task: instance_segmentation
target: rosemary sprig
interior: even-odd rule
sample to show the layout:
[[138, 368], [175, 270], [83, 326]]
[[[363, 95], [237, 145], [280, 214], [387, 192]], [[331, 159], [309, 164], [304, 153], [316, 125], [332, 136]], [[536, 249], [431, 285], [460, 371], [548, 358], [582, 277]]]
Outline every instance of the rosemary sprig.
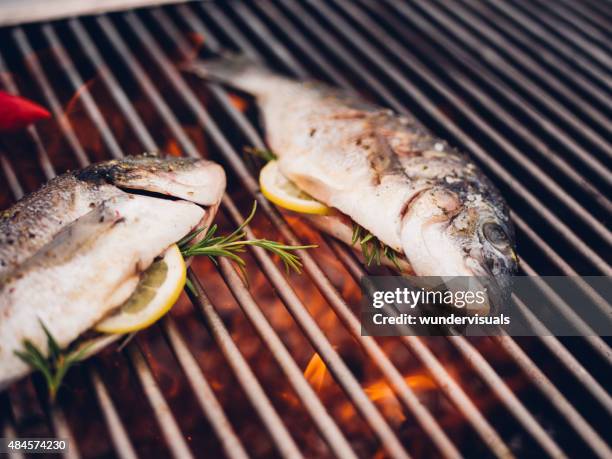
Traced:
[[41, 326], [47, 338], [48, 353], [47, 357], [28, 339], [23, 341], [24, 351], [14, 351], [14, 354], [31, 367], [32, 369], [40, 371], [43, 375], [47, 386], [50, 400], [54, 402], [64, 377], [70, 368], [78, 362], [83, 360], [87, 352], [90, 348], [92, 344], [75, 349], [62, 350], [53, 336], [41, 320], [39, 320]]
[[184, 258], [192, 256], [206, 256], [216, 264], [216, 257], [227, 257], [236, 264], [246, 279], [246, 263], [239, 255], [246, 251], [246, 246], [254, 246], [263, 248], [279, 256], [287, 271], [293, 270], [300, 274], [302, 265], [298, 256], [290, 251], [318, 247], [314, 245], [308, 245], [292, 246], [265, 239], [256, 239], [250, 240], [244, 239], [246, 235], [244, 228], [250, 223], [254, 216], [257, 208], [256, 200], [249, 215], [239, 227], [227, 236], [216, 236], [218, 228], [215, 224], [207, 230], [203, 239], [192, 245], [189, 245], [205, 228], [196, 230], [181, 240], [178, 244]]
[[386, 258], [393, 263], [396, 268], [401, 271], [398, 259], [398, 253], [394, 250], [382, 242], [371, 233], [361, 226], [356, 223], [353, 223], [353, 230], [351, 242], [352, 245], [359, 243], [367, 266], [370, 266], [373, 262], [380, 267], [382, 257]]
[[191, 294], [195, 297], [199, 297], [198, 291], [196, 289], [194, 285], [190, 279], [186, 277], [186, 281], [185, 285]]
[[260, 158], [267, 162], [277, 159], [277, 155], [270, 150], [266, 149], [262, 149], [255, 147], [244, 147], [244, 151]]

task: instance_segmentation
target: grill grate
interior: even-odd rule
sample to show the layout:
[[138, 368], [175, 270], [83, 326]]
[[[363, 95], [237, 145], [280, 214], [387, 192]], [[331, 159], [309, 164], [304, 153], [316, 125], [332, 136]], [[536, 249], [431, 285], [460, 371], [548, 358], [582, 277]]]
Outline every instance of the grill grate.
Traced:
[[[382, 340], [361, 336], [352, 296], [364, 268], [344, 246], [280, 214], [259, 192], [256, 177], [240, 153], [243, 144], [265, 147], [251, 115], [237, 109], [235, 99], [219, 86], [184, 78], [174, 63], [202, 52], [234, 48], [301, 78], [314, 76], [348, 89], [358, 89], [401, 113], [411, 112], [443, 137], [471, 152], [508, 198], [517, 225], [523, 274], [611, 274], [605, 255], [612, 242], [609, 229], [611, 172], [605, 165], [612, 153], [609, 137], [611, 112], [609, 93], [610, 47], [605, 39], [611, 13], [604, 3], [483, 3], [471, 1], [405, 3], [337, 0], [300, 2], [282, 1], [226, 4], [199, 3], [1, 29], [0, 80], [5, 90], [43, 100], [57, 121], [27, 130], [27, 139], [16, 136], [0, 147], [3, 191], [17, 199], [57, 173], [110, 156], [172, 148], [190, 156], [208, 155], [227, 166], [230, 185], [218, 219], [238, 224], [253, 197], [265, 214], [247, 233], [276, 232], [292, 244], [313, 240], [323, 245], [319, 251], [302, 253], [305, 275], [287, 278], [267, 252], [253, 248], [251, 264], [256, 283], [248, 290], [229, 263], [196, 262], [188, 274], [198, 294], [190, 296], [194, 311], [181, 302], [161, 323], [129, 343], [123, 353], [105, 352], [68, 377], [74, 391], [54, 407], [47, 406], [36, 376], [2, 394], [3, 437], [49, 434], [71, 439], [70, 457], [117, 456], [129, 458], [164, 452], [179, 457], [223, 454], [233, 458], [278, 455], [284, 457], [457, 456], [611, 456], [606, 429], [612, 414], [612, 399], [604, 386], [612, 361], [609, 344], [597, 336], [562, 340], [549, 336], [521, 340], [505, 336], [486, 339], [405, 337]], [[380, 376], [401, 408], [403, 423], [374, 397], [366, 384], [370, 373]], [[323, 363], [341, 406], [301, 370], [313, 354]], [[542, 292], [565, 318], [588, 332], [573, 309], [543, 284]], [[436, 388], [425, 394], [405, 376], [409, 370], [428, 377]], [[580, 286], [608, 318], [612, 307], [585, 282]], [[111, 448], [87, 431], [96, 427], [111, 441]], [[521, 306], [533, 324], [543, 326], [525, 305]], [[81, 409], [91, 422], [78, 422]], [[26, 153], [25, 141], [32, 143], [34, 154]], [[93, 398], [77, 387], [93, 388]], [[347, 351], [347, 343], [358, 343], [357, 350]], [[314, 298], [320, 298], [324, 307], [315, 308]], [[207, 334], [193, 314], [203, 319]], [[220, 368], [206, 362], [222, 361]]]

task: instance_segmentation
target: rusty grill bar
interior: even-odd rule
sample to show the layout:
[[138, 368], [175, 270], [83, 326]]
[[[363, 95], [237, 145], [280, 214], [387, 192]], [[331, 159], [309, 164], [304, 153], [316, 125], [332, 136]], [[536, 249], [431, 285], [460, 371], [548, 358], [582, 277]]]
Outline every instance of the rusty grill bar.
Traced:
[[[609, 431], [612, 403], [608, 388], [612, 353], [606, 340], [595, 336], [565, 339], [546, 336], [521, 340], [506, 336], [485, 339], [405, 337], [381, 340], [361, 336], [357, 310], [343, 287], [366, 273], [354, 254], [337, 242], [303, 228], [276, 210], [260, 193], [254, 172], [241, 153], [241, 145], [265, 146], [251, 115], [238, 110], [226, 90], [215, 84], [203, 84], [178, 72], [176, 63], [203, 53], [225, 49], [240, 51], [298, 77], [316, 77], [348, 89], [357, 89], [401, 113], [412, 113], [441, 136], [471, 152], [507, 197], [517, 226], [523, 274], [610, 274], [610, 168], [610, 46], [606, 38], [612, 13], [605, 3], [483, 2], [472, 1], [404, 3], [342, 0], [297, 2], [284, 1], [219, 4], [204, 2], [1, 29], [0, 78], [2, 89], [41, 100], [53, 112], [55, 122], [26, 131], [33, 155], [22, 161], [24, 139], [11, 139], [0, 147], [4, 206], [67, 168], [82, 167], [94, 160], [172, 147], [189, 156], [207, 155], [225, 165], [230, 184], [218, 218], [238, 225], [252, 198], [257, 200], [264, 216], [248, 229], [248, 238], [270, 230], [294, 245], [314, 238], [323, 251], [301, 252], [305, 272], [301, 278], [287, 277], [269, 254], [255, 247], [249, 266], [256, 273], [288, 315], [289, 327], [325, 366], [359, 429], [350, 429], [322, 392], [303, 374], [306, 361], [259, 292], [248, 289], [226, 260], [217, 268], [199, 261], [188, 273], [197, 293], [189, 295], [193, 309], [179, 306], [157, 326], [133, 339], [121, 353], [104, 352], [68, 378], [76, 394], [49, 408], [36, 376], [0, 395], [2, 436], [55, 435], [72, 440], [69, 457], [118, 456], [131, 459], [163, 451], [176, 457], [205, 456], [200, 446], [236, 459], [252, 456], [419, 457], [507, 457], [540, 454], [558, 458], [585, 454], [611, 458]], [[363, 378], [337, 345], [339, 332], [356, 345], [365, 370], [379, 374], [400, 405], [405, 423], [399, 425], [369, 393]], [[256, 357], [237, 336], [237, 324], [242, 321], [274, 365], [288, 392], [267, 386]], [[435, 409], [405, 375], [408, 368], [431, 379], [440, 409]], [[571, 308], [544, 284], [541, 290], [559, 312], [588, 335], [588, 328]], [[204, 340], [211, 359], [223, 359], [236, 386], [220, 384], [196, 340]], [[338, 331], [321, 326], [321, 316], [298, 289], [303, 283], [322, 300]], [[228, 398], [240, 397], [265, 446], [255, 442]], [[612, 306], [585, 282], [580, 287], [608, 318]], [[450, 412], [466, 426], [453, 430], [439, 413]], [[226, 294], [213, 299], [208, 282], [219, 284]], [[396, 345], [411, 358], [399, 359], [386, 350]], [[82, 407], [91, 413], [81, 426], [74, 412]], [[530, 322], [541, 327], [537, 317], [517, 298]], [[195, 438], [204, 423], [212, 433], [207, 441]], [[135, 390], [134, 409], [124, 405], [127, 390]], [[101, 145], [88, 144], [87, 129], [93, 132]], [[100, 428], [93, 445], [87, 425]], [[90, 396], [76, 389], [79, 384], [91, 390]], [[228, 312], [225, 301], [242, 310]], [[127, 364], [131, 378], [118, 371]], [[169, 377], [164, 365], [179, 371]], [[329, 266], [334, 256], [342, 264]]]

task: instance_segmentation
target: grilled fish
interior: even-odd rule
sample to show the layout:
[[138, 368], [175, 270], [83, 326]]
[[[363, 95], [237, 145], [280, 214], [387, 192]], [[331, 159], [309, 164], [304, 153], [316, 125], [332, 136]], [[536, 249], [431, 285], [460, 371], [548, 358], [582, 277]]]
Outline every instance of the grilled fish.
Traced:
[[25, 197], [0, 215], [0, 386], [27, 373], [29, 369], [13, 352], [22, 349], [24, 340], [28, 340], [46, 353], [46, 337], [40, 323], [44, 324], [64, 349], [130, 296], [139, 282], [140, 274], [150, 266], [154, 259], [196, 227], [209, 225], [216, 212], [225, 188], [225, 173], [219, 165], [205, 160], [178, 158], [161, 158], [147, 155], [99, 163], [79, 171], [69, 172], [54, 179], [37, 191]]
[[[420, 276], [477, 276], [485, 279], [492, 302], [500, 301], [508, 295], [511, 276], [517, 269], [513, 228], [505, 202], [496, 188], [472, 160], [433, 135], [414, 119], [375, 105], [354, 94], [316, 82], [300, 82], [278, 75], [241, 57], [194, 62], [188, 68], [202, 77], [219, 81], [254, 96], [263, 118], [267, 142], [278, 159], [281, 172], [299, 188], [318, 200], [338, 210], [369, 231], [390, 248], [404, 254], [414, 273]], [[335, 235], [348, 233], [339, 226], [347, 219], [309, 216], [310, 219], [326, 219], [317, 225]]]

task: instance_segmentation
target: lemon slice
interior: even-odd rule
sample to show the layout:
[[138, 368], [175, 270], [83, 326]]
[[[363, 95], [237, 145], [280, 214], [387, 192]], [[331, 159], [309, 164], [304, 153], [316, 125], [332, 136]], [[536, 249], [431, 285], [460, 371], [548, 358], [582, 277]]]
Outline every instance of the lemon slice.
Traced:
[[148, 327], [162, 317], [176, 302], [186, 282], [186, 268], [184, 260], [177, 245], [173, 245], [143, 273], [141, 280], [132, 295], [121, 305], [116, 313], [95, 325], [94, 329], [99, 332], [114, 334], [123, 334], [139, 330]]
[[261, 190], [265, 197], [272, 202], [283, 208], [302, 213], [310, 214], [325, 215], [330, 213], [331, 209], [302, 191], [292, 182], [285, 177], [281, 172], [278, 165], [278, 161], [269, 161], [260, 173], [259, 180]]

